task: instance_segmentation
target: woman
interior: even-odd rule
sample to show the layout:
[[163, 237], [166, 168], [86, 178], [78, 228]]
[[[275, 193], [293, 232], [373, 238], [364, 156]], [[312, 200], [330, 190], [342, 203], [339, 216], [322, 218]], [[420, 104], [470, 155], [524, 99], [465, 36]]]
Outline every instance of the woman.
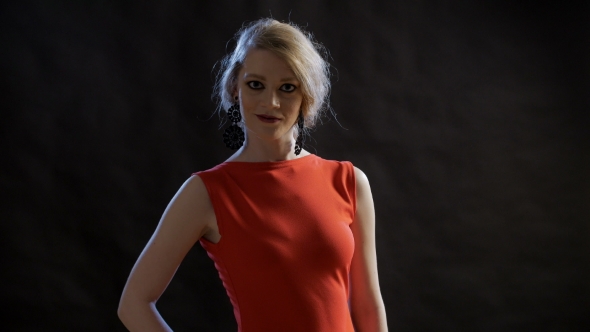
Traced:
[[130, 331], [170, 331], [155, 305], [186, 254], [196, 241], [200, 242], [214, 262], [232, 303], [239, 331], [387, 331], [385, 311], [378, 284], [374, 234], [374, 208], [368, 180], [362, 172], [349, 163], [325, 160], [303, 149], [304, 130], [313, 126], [329, 93], [328, 65], [318, 51], [319, 46], [296, 26], [269, 19], [261, 19], [242, 29], [237, 35], [238, 41], [234, 52], [224, 59], [216, 88], [222, 108], [227, 110], [231, 126], [223, 133], [227, 147], [239, 150], [225, 162], [210, 170], [193, 174], [183, 185], [168, 206], [154, 234], [133, 268], [122, 295], [118, 314]]

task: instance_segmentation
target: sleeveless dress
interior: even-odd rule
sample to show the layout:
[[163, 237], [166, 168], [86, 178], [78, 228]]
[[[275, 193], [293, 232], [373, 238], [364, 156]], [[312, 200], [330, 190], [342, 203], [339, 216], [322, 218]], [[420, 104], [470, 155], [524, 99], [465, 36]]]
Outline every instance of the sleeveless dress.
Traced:
[[303, 331], [307, 332], [354, 331], [348, 305], [349, 271], [354, 249], [354, 240], [350, 227], [356, 211], [356, 200], [354, 170], [351, 163], [326, 160], [313, 154], [293, 160], [272, 162], [225, 162], [209, 170], [196, 173], [204, 182], [214, 209], [221, 238], [217, 245], [203, 238], [199, 241], [213, 261], [233, 306], [239, 332]]

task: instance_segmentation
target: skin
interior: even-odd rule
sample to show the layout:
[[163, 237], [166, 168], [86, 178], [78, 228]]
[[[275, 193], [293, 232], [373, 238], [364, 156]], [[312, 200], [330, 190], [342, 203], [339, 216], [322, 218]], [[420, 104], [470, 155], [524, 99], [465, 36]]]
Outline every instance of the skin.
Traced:
[[[294, 133], [294, 126], [297, 120], [303, 98], [299, 82], [286, 62], [268, 50], [252, 49], [248, 53], [243, 65], [237, 76], [236, 88], [233, 94], [239, 101], [242, 115], [246, 130], [246, 140], [243, 146], [228, 161], [247, 161], [251, 162], [289, 160], [308, 155], [308, 151], [302, 151], [298, 157], [294, 153], [295, 138]], [[262, 122], [256, 115], [277, 117], [279, 121], [271, 124]]]
[[[139, 257], [131, 272], [121, 298], [118, 311], [119, 317], [130, 331], [172, 331], [156, 310], [156, 302], [165, 290], [185, 256], [195, 243], [202, 237], [215, 243], [221, 239], [212, 205], [203, 182], [198, 176], [192, 176], [182, 186], [168, 205], [152, 237]], [[248, 54], [238, 75], [234, 95], [239, 100], [246, 129], [246, 143], [227, 161], [246, 161], [253, 162], [288, 160], [310, 155], [304, 149], [298, 157], [294, 153], [295, 136], [293, 132], [303, 97], [299, 88], [300, 84], [286, 62], [270, 51], [253, 49]], [[387, 332], [387, 326], [384, 306], [379, 288], [375, 247], [375, 216], [371, 191], [368, 179], [362, 171], [355, 167], [357, 191], [357, 208], [355, 220], [351, 227], [356, 243], [350, 273], [350, 293], [351, 315], [357, 332]], [[256, 115], [271, 116], [277, 119], [273, 124], [261, 121]]]

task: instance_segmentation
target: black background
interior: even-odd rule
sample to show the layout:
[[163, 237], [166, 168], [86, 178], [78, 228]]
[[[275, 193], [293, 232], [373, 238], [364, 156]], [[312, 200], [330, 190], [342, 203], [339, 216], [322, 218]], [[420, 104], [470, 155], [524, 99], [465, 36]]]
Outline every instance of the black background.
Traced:
[[[190, 173], [212, 167], [228, 157], [211, 94], [215, 75], [214, 66], [232, 44], [228, 42], [243, 22], [269, 16], [303, 25], [330, 50], [334, 68], [332, 106], [338, 117], [325, 117], [307, 148], [327, 159], [349, 160], [364, 171], [371, 181], [377, 213], [377, 247], [381, 285], [390, 331], [585, 331], [590, 322], [588, 134], [589, 74], [589, 7], [568, 2], [545, 5], [531, 1], [499, 1], [489, 4], [473, 1], [154, 1], [23, 1], [0, 4], [2, 113], [1, 122], [1, 214], [3, 331], [124, 331], [116, 315], [118, 299], [132, 265], [149, 238], [169, 200]], [[198, 244], [187, 256], [158, 306], [165, 319], [177, 331], [236, 331], [231, 307], [210, 259]]]

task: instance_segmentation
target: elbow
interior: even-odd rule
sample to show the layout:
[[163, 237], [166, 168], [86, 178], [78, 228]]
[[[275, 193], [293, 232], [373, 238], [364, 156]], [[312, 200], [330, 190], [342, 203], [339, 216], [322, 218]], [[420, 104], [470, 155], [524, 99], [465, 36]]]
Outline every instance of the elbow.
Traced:
[[121, 322], [128, 328], [131, 320], [133, 320], [134, 312], [138, 310], [140, 304], [134, 302], [127, 296], [123, 295], [120, 300], [117, 310], [117, 314]]
[[118, 318], [127, 329], [131, 331], [141, 331], [145, 330], [145, 326], [150, 326], [156, 322], [160, 324], [164, 324], [155, 308], [155, 302], [148, 302], [124, 296], [120, 300], [117, 312]]
[[373, 305], [369, 305], [357, 306], [351, 313], [352, 319], [357, 330], [358, 331], [373, 331], [384, 332], [388, 331], [386, 315], [384, 306], [380, 303], [373, 303]]
[[122, 323], [125, 324], [126, 316], [127, 318], [128, 306], [126, 302], [125, 302], [123, 298], [122, 298], [119, 303], [119, 305], [117, 309], [117, 314]]

